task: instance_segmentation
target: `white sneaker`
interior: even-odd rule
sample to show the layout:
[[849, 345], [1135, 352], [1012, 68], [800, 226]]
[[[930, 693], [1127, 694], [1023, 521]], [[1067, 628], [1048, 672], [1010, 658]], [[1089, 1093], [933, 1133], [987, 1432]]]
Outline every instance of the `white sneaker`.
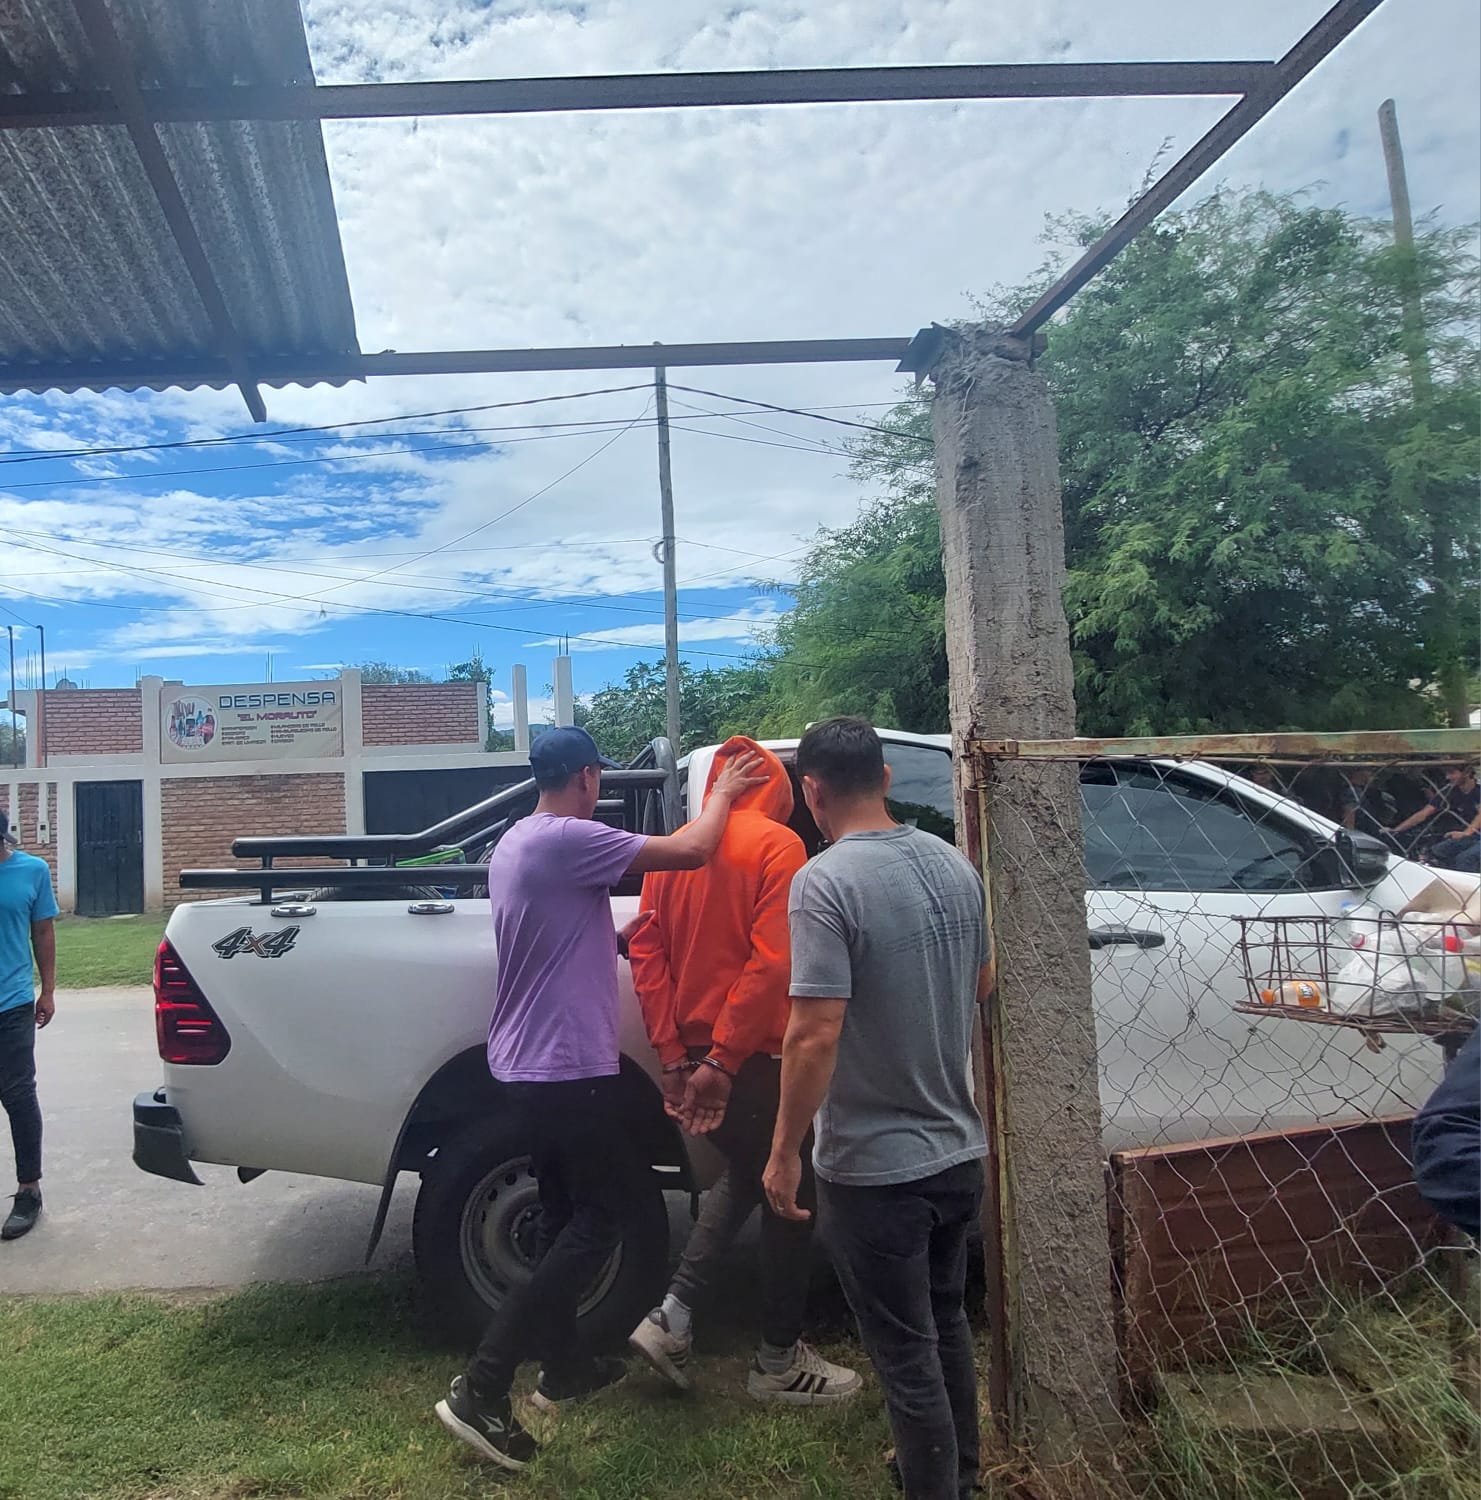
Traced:
[[855, 1395], [862, 1386], [861, 1377], [854, 1371], [825, 1360], [807, 1344], [798, 1341], [792, 1363], [786, 1371], [776, 1374], [765, 1371], [757, 1358], [753, 1360], [747, 1383], [748, 1394], [755, 1400], [765, 1403], [803, 1406], [843, 1402]]
[[682, 1337], [672, 1332], [662, 1306], [652, 1310], [629, 1338], [629, 1347], [638, 1354], [660, 1375], [680, 1390], [691, 1390], [692, 1382], [685, 1370], [692, 1348], [692, 1333], [687, 1333]]

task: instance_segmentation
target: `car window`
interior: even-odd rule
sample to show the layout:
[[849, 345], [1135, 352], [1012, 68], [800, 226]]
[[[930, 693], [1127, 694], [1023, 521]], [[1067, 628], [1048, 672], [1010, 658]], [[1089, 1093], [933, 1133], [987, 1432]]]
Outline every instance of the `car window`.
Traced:
[[1314, 840], [1276, 813], [1242, 802], [1232, 794], [1154, 766], [1111, 766], [1102, 762], [1084, 768], [1081, 778], [1087, 881], [1094, 888], [1172, 891], [1271, 891], [1304, 889], [1323, 884]]
[[884, 741], [884, 757], [893, 774], [888, 808], [898, 821], [921, 829], [954, 844], [956, 839], [954, 788], [951, 754], [945, 749]]

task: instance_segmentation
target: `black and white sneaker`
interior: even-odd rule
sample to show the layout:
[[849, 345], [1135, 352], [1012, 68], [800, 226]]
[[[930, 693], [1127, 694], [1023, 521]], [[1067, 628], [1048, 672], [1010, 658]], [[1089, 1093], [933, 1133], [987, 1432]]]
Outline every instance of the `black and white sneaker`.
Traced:
[[539, 1453], [539, 1445], [514, 1417], [507, 1397], [497, 1403], [485, 1403], [470, 1387], [464, 1375], [453, 1379], [447, 1398], [436, 1403], [436, 1415], [447, 1430], [482, 1456], [508, 1471], [520, 1472]]
[[753, 1360], [747, 1383], [748, 1394], [755, 1400], [768, 1404], [808, 1406], [839, 1403], [851, 1399], [861, 1388], [862, 1380], [855, 1371], [832, 1363], [824, 1359], [808, 1345], [800, 1341], [795, 1347], [792, 1362], [786, 1370], [774, 1373], [764, 1369], [758, 1359]]
[[531, 1398], [531, 1405], [548, 1414], [557, 1414], [564, 1406], [580, 1404], [618, 1385], [626, 1378], [628, 1371], [625, 1361], [617, 1357], [596, 1357], [581, 1375], [569, 1380], [559, 1382], [542, 1370], [536, 1389]]
[[661, 1306], [652, 1310], [629, 1338], [629, 1346], [644, 1359], [659, 1374], [680, 1390], [689, 1391], [692, 1381], [686, 1369], [692, 1350], [692, 1335], [679, 1336], [672, 1331], [666, 1314]]

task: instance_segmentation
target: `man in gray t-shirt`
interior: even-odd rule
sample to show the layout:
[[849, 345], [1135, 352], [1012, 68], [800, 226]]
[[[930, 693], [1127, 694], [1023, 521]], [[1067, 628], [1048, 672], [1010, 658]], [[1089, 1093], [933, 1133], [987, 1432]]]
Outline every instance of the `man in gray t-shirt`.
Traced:
[[976, 1489], [980, 1460], [975, 1369], [964, 1300], [967, 1242], [980, 1209], [986, 1141], [973, 1090], [971, 1055], [978, 1000], [991, 988], [992, 970], [982, 881], [967, 859], [936, 837], [895, 823], [885, 804], [890, 779], [877, 733], [862, 719], [834, 719], [808, 730], [795, 761], [807, 803], [829, 844], [793, 881], [789, 905], [793, 1006], [784, 1044], [781, 1107], [764, 1184], [775, 1213], [795, 1218], [800, 1146], [816, 1114], [815, 1166], [828, 1240], [861, 1335], [884, 1390], [907, 1500], [952, 1500]]

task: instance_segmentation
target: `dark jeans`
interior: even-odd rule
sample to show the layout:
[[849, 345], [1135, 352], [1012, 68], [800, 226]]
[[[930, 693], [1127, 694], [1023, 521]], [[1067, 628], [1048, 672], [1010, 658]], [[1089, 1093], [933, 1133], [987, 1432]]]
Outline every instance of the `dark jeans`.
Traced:
[[[769, 1156], [779, 1106], [781, 1062], [764, 1054], [751, 1057], [738, 1071], [723, 1122], [708, 1138], [727, 1159], [726, 1170], [705, 1197], [673, 1282], [673, 1292], [685, 1305], [696, 1309], [717, 1283], [724, 1254], [757, 1207], [761, 1205], [762, 1340], [777, 1349], [791, 1347], [801, 1335], [810, 1281], [812, 1223], [783, 1220], [771, 1212], [762, 1188], [762, 1178]], [[811, 1133], [803, 1149], [804, 1170], [798, 1202], [811, 1211], [816, 1207], [816, 1187], [811, 1162]]]
[[35, 1005], [24, 1005], [0, 1011], [0, 1102], [9, 1118], [18, 1183], [36, 1182], [41, 1178], [42, 1119], [37, 1096], [34, 1054], [35, 1034]]
[[1430, 845], [1428, 852], [1429, 863], [1433, 866], [1450, 869], [1460, 872], [1478, 872], [1478, 854], [1481, 850], [1481, 836], [1472, 835], [1462, 839], [1453, 839], [1442, 837]]
[[978, 1218], [984, 1182], [982, 1162], [973, 1160], [919, 1181], [883, 1187], [852, 1187], [819, 1181], [825, 1229], [839, 1276], [884, 1393], [907, 1500], [957, 1500], [973, 1493], [980, 1471], [980, 1441], [973, 1345], [963, 1302], [969, 1234]]
[[506, 1085], [505, 1094], [531, 1147], [539, 1184], [541, 1213], [536, 1232], [537, 1265], [529, 1281], [511, 1292], [494, 1315], [467, 1373], [469, 1383], [483, 1396], [497, 1400], [507, 1395], [520, 1362], [537, 1358], [554, 1384], [579, 1378], [591, 1358], [578, 1340], [577, 1313], [580, 1301], [619, 1243], [623, 1211], [636, 1188], [633, 1166], [620, 1107], [620, 1081], [615, 1077], [574, 1081]]

